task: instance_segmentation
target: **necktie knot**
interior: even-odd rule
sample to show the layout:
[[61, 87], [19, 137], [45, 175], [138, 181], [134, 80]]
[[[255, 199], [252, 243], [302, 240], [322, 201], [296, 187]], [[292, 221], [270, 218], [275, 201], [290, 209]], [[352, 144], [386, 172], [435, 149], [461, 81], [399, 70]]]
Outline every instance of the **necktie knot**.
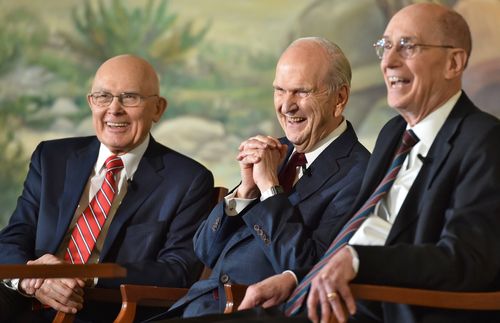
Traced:
[[306, 165], [307, 161], [304, 153], [294, 152], [290, 158], [283, 171], [279, 175], [279, 181], [285, 192], [289, 193], [291, 190], [297, 176], [297, 167], [302, 167]]
[[113, 156], [108, 157], [105, 162], [104, 165], [107, 171], [109, 171], [113, 173], [111, 174], [115, 174], [119, 171], [124, 168], [123, 162], [121, 158], [115, 155], [111, 155]]
[[410, 150], [419, 140], [419, 139], [414, 132], [410, 129], [407, 129], [403, 134], [402, 141], [400, 146], [400, 150], [403, 152], [407, 150]]
[[290, 159], [289, 163], [293, 165], [295, 168], [300, 166], [301, 167], [306, 165], [307, 161], [304, 153], [294, 152]]

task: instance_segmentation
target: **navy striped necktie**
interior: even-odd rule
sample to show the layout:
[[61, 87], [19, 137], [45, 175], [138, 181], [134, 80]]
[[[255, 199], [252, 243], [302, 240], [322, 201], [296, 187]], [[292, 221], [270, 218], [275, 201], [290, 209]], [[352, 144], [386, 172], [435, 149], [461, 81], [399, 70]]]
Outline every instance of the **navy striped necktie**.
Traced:
[[407, 155], [412, 148], [419, 140], [412, 130], [405, 130], [402, 140], [397, 150], [390, 166], [384, 177], [375, 190], [364, 204], [344, 226], [321, 259], [303, 279], [294, 291], [285, 305], [285, 315], [292, 316], [300, 312], [310, 288], [311, 281], [323, 267], [333, 256], [341, 248], [346, 245], [355, 232], [366, 218], [373, 213], [376, 205], [389, 191]]

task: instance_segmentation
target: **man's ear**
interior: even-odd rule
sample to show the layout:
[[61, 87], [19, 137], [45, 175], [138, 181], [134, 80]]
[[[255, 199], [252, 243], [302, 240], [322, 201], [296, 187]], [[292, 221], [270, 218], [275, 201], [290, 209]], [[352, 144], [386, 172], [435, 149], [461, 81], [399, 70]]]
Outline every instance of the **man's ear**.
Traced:
[[158, 122], [166, 110], [168, 105], [168, 101], [163, 97], [159, 97], [157, 102], [155, 105], [155, 113], [153, 117], [153, 121], [156, 122]]
[[336, 117], [340, 117], [343, 113], [348, 101], [349, 97], [349, 88], [347, 85], [343, 85], [340, 89], [337, 90], [336, 97], [336, 104], [334, 112], [334, 116]]
[[456, 48], [452, 49], [449, 49], [449, 53], [448, 60], [446, 65], [445, 76], [446, 79], [453, 79], [461, 76], [465, 68], [467, 60], [467, 54], [465, 50], [460, 48]]

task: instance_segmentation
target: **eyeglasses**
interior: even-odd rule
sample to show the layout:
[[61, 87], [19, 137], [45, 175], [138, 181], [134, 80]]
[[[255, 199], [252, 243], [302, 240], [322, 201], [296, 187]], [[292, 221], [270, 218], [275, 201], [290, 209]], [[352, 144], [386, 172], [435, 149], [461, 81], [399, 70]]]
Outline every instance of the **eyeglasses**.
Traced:
[[92, 104], [99, 107], [106, 107], [110, 105], [113, 101], [115, 97], [116, 97], [121, 105], [125, 107], [137, 107], [141, 104], [143, 100], [153, 97], [157, 97], [158, 95], [143, 96], [139, 94], [135, 93], [122, 93], [116, 96], [106, 92], [96, 92], [88, 94], [88, 96]]
[[[406, 59], [411, 58], [418, 52], [418, 47], [443, 48], [455, 48], [454, 46], [448, 45], [441, 45], [423, 44], [413, 43], [410, 37], [404, 37], [399, 40], [396, 49], [400, 56]], [[391, 49], [394, 45], [390, 40], [383, 38], [373, 44], [373, 46], [379, 59], [382, 59], [385, 53]]]

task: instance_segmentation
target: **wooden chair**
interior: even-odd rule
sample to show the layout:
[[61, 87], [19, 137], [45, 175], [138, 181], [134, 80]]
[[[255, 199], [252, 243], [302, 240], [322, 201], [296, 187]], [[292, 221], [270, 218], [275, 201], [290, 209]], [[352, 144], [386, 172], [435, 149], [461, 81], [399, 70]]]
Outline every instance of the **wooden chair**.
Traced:
[[[351, 290], [355, 299], [395, 303], [435, 308], [465, 310], [500, 310], [500, 291], [484, 292], [455, 292], [395, 287], [378, 285], [358, 284], [350, 284]], [[225, 284], [224, 288], [226, 296], [226, 306], [225, 313], [230, 313], [236, 311], [245, 294], [247, 286]], [[337, 323], [337, 319], [332, 319], [330, 323]], [[348, 313], [346, 308], [344, 305], [344, 313]]]
[[[121, 303], [121, 309], [114, 322], [121, 323], [133, 322], [135, 317], [138, 305], [153, 307], [169, 307], [188, 292], [188, 288], [174, 288], [145, 285], [140, 285], [122, 284], [119, 291], [114, 289], [89, 288], [85, 289], [85, 300], [94, 301], [116, 303]], [[210, 206], [210, 210], [227, 195], [228, 189], [224, 187], [214, 187], [212, 201]], [[58, 312], [53, 323], [72, 323], [76, 315], [60, 312]], [[199, 279], [205, 279], [209, 277], [211, 270], [205, 267]]]

